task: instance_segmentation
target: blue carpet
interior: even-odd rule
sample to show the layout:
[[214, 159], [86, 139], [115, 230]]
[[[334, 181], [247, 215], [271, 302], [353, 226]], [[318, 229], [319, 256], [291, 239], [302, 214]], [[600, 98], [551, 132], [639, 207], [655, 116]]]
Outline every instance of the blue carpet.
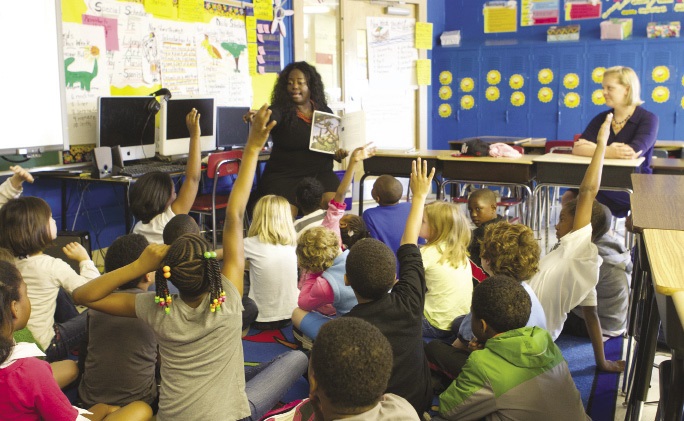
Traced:
[[[588, 415], [594, 420], [613, 420], [618, 389], [619, 374], [597, 372], [591, 341], [587, 338], [561, 334], [556, 342], [568, 363], [571, 374], [580, 393]], [[605, 352], [607, 360], [617, 360], [621, 359], [623, 341], [621, 337], [610, 339], [604, 343]]]

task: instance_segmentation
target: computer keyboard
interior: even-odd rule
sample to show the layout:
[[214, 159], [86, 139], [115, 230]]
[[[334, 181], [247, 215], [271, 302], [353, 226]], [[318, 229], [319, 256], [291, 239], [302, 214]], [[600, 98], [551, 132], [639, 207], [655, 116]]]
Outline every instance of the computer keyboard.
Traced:
[[119, 171], [119, 175], [129, 176], [135, 178], [139, 177], [147, 173], [151, 172], [176, 173], [184, 173], [187, 165], [167, 163], [160, 162], [158, 163], [150, 162], [152, 163], [135, 164], [126, 166], [121, 170]]

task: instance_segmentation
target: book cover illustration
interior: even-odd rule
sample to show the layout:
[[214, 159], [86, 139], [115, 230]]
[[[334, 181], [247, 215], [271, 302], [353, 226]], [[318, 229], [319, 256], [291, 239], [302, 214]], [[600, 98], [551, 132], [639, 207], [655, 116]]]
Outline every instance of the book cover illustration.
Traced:
[[312, 118], [312, 126], [309, 147], [310, 150], [323, 153], [334, 154], [339, 149], [344, 149], [351, 152], [354, 148], [365, 145], [365, 114], [361, 111], [346, 114], [341, 117], [334, 114], [318, 111], [314, 111]]

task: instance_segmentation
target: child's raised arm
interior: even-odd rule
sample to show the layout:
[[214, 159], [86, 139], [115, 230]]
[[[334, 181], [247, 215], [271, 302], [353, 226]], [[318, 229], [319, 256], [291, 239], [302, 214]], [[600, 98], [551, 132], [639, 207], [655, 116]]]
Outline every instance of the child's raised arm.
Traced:
[[613, 113], [609, 113], [606, 118], [599, 131], [597, 138], [596, 148], [593, 155], [580, 186], [577, 205], [573, 223], [573, 232], [591, 223], [591, 213], [593, 202], [599, 190], [607, 141], [610, 133], [610, 128], [613, 117]]
[[169, 246], [160, 244], [150, 244], [137, 260], [125, 266], [94, 279], [73, 291], [72, 297], [76, 304], [83, 305], [108, 314], [126, 317], [136, 317], [135, 306], [135, 294], [123, 293], [112, 293], [119, 287], [132, 280], [141, 278], [142, 276], [159, 268], [163, 259], [168, 251]]
[[222, 269], [222, 274], [235, 285], [241, 296], [243, 292], [244, 260], [243, 225], [244, 213], [250, 194], [253, 182], [259, 154], [267, 140], [271, 130], [276, 124], [275, 120], [268, 123], [272, 112], [265, 103], [253, 117], [248, 139], [242, 157], [237, 178], [233, 186], [227, 205], [223, 236], [224, 263]]
[[353, 178], [356, 164], [370, 157], [374, 156], [375, 152], [375, 147], [372, 146], [372, 142], [368, 142], [365, 146], [357, 148], [352, 152], [347, 168], [338, 188], [334, 197], [334, 201], [338, 203], [342, 203]]
[[201, 145], [200, 143], [201, 131], [199, 123], [200, 119], [200, 115], [197, 110], [193, 108], [186, 116], [186, 125], [190, 134], [190, 138], [189, 153], [185, 173], [185, 177], [180, 189], [177, 197], [171, 205], [174, 214], [187, 214], [190, 210], [195, 200], [201, 178]]
[[10, 181], [13, 187], [18, 190], [22, 189], [22, 185], [25, 180], [30, 183], [34, 183], [34, 179], [32, 175], [25, 169], [18, 165], [14, 166], [10, 166], [10, 170], [14, 173], [10, 179]]
[[426, 198], [430, 190], [435, 171], [434, 166], [428, 174], [427, 161], [422, 161], [420, 157], [412, 163], [412, 171], [410, 179], [410, 185], [413, 195], [411, 207], [404, 232], [401, 240], [401, 244], [417, 244], [418, 237], [420, 230]]

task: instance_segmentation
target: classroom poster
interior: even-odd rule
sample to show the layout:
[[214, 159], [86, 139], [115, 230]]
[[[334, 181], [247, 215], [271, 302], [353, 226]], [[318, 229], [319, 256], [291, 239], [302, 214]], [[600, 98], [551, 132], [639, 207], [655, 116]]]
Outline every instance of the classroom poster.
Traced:
[[162, 79], [162, 85], [171, 91], [174, 96], [195, 96], [199, 95], [197, 52], [195, 45], [196, 26], [194, 24], [154, 19], [153, 24], [153, 32], [157, 42], [157, 46], [160, 56]]
[[428, 22], [416, 22], [415, 33], [415, 48], [420, 49], [424, 49], [431, 50], [433, 41], [433, 24]]
[[560, 11], [560, 0], [521, 0], [521, 5], [520, 26], [523, 27], [541, 25], [555, 25], [559, 23]]
[[369, 84], [376, 86], [416, 86], [415, 60], [419, 57], [415, 46], [415, 19], [405, 18], [367, 17], [367, 47]]
[[271, 33], [271, 22], [257, 20], [256, 30], [257, 44], [256, 68], [258, 74], [273, 73], [277, 73], [281, 71], [280, 50], [280, 36], [279, 32]]
[[404, 106], [407, 102], [415, 100], [415, 91], [411, 89], [382, 88], [372, 87], [365, 92], [362, 101], [362, 107], [366, 117], [366, 142], [373, 142], [375, 147], [379, 149], [408, 149], [415, 146], [415, 118], [410, 107]]
[[110, 95], [109, 74], [105, 55], [106, 47], [105, 32], [103, 26], [94, 26], [71, 23], [63, 23], [64, 56], [68, 130], [71, 144], [84, 144], [93, 143], [96, 137], [97, 109], [97, 97]]
[[198, 32], [195, 39], [197, 54], [199, 90], [202, 95], [215, 97], [217, 106], [250, 106], [252, 96], [249, 70], [247, 44], [244, 20], [236, 19], [214, 18], [211, 26], [202, 26]]
[[513, 0], [514, 1], [490, 1], [484, 4], [483, 8], [484, 22], [484, 33], [494, 33], [517, 32], [517, 2]]
[[568, 21], [588, 19], [597, 19], [601, 17], [601, 1], [597, 2], [592, 0], [565, 0], [565, 20]]

